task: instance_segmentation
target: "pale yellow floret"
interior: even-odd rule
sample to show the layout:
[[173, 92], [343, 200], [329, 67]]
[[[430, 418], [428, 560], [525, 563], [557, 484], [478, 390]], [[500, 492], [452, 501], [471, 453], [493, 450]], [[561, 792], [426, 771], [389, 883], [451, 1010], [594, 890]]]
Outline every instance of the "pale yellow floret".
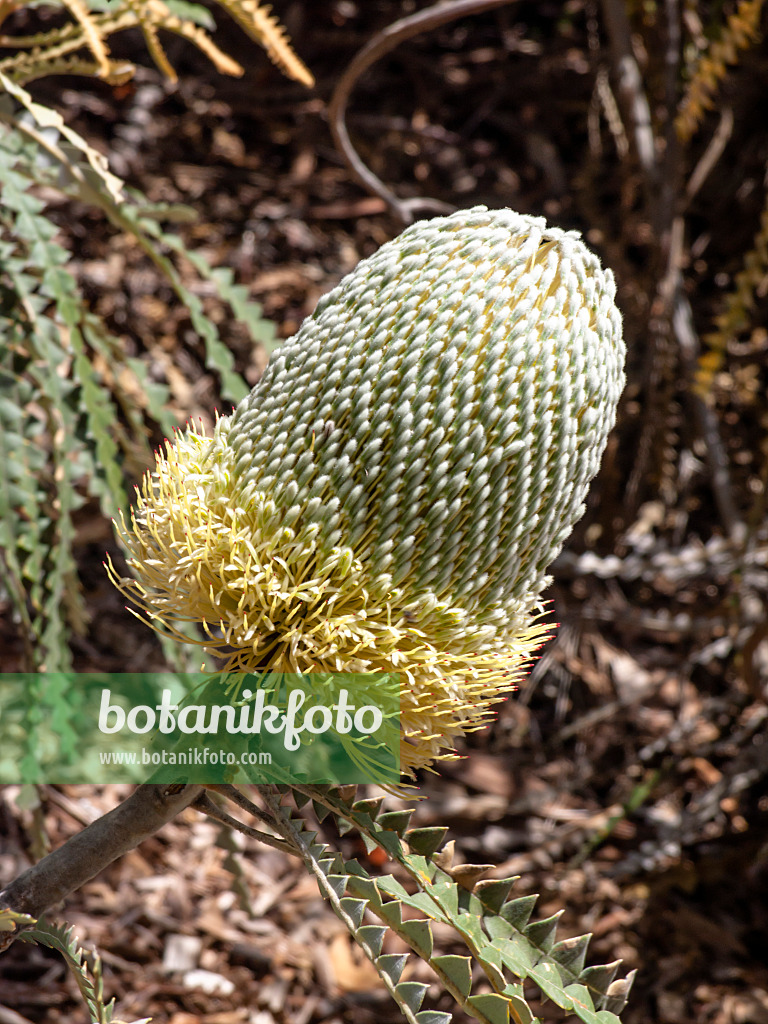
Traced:
[[401, 767], [405, 773], [450, 755], [458, 736], [489, 721], [490, 706], [515, 688], [533, 654], [549, 634], [546, 627], [538, 622], [480, 643], [453, 608], [415, 608], [412, 595], [405, 609], [391, 595], [374, 593], [363, 566], [347, 548], [321, 560], [313, 543], [314, 531], [283, 527], [280, 513], [267, 495], [255, 493], [245, 503], [234, 488], [228, 462], [224, 421], [212, 441], [192, 426], [159, 452], [155, 472], [146, 475], [129, 524], [122, 515], [117, 529], [139, 580], [118, 577], [110, 563], [111, 578], [157, 630], [189, 643], [174, 623], [195, 622], [204, 624], [200, 645], [223, 658], [225, 671], [400, 673], [401, 681]]

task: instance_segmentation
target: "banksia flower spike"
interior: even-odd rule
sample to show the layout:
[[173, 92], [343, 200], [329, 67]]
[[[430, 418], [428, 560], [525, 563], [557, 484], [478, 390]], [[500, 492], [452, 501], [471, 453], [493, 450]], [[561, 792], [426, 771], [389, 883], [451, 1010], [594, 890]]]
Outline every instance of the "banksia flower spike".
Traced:
[[401, 673], [402, 769], [407, 772], [450, 754], [458, 735], [487, 721], [491, 705], [512, 688], [546, 634], [540, 601], [547, 568], [582, 514], [588, 485], [597, 471], [623, 384], [624, 347], [613, 279], [574, 233], [547, 227], [542, 219], [479, 207], [413, 225], [361, 264], [324, 298], [296, 335], [277, 349], [254, 391], [207, 438], [191, 427], [168, 444], [145, 483], [130, 522], [119, 527], [136, 578], [118, 584], [154, 623], [203, 622], [209, 648], [221, 651], [232, 671]]

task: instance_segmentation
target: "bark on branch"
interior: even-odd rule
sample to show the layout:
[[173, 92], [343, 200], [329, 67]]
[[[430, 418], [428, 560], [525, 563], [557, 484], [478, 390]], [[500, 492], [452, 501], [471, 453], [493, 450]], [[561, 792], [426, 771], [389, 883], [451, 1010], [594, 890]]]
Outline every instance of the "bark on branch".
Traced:
[[[154, 834], [194, 801], [203, 791], [202, 785], [140, 785], [132, 795], [117, 807], [90, 825], [15, 879], [0, 894], [0, 906], [37, 918], [47, 909], [87, 882], [114, 861]], [[8, 933], [0, 937], [0, 951], [10, 944], [14, 936]]]

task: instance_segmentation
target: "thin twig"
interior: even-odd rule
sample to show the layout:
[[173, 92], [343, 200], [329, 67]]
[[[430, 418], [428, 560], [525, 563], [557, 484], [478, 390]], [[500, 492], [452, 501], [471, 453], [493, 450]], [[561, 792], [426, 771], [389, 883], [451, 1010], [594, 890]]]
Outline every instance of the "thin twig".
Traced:
[[204, 791], [197, 799], [194, 804], [195, 809], [200, 811], [220, 823], [264, 844], [294, 856], [299, 856], [298, 851], [286, 842], [274, 836], [256, 829], [231, 816], [213, 803]]
[[[595, 96], [601, 108], [616, 148], [617, 154], [621, 160], [626, 156], [629, 150], [629, 143], [624, 125], [620, 115], [614, 95], [611, 89], [607, 70], [603, 67], [599, 67], [596, 74], [595, 85]], [[599, 135], [595, 136], [599, 143]]]
[[348, 100], [360, 77], [370, 66], [405, 40], [429, 31], [457, 19], [509, 4], [514, 0], [451, 0], [451, 2], [442, 2], [397, 21], [383, 29], [358, 52], [338, 82], [328, 107], [328, 115], [331, 132], [336, 146], [355, 177], [368, 191], [384, 199], [398, 217], [406, 224], [413, 222], [415, 210], [419, 209], [442, 213], [451, 212], [455, 207], [438, 200], [425, 197], [400, 199], [367, 167], [354, 148], [348, 134], [345, 118]]
[[268, 812], [264, 810], [247, 798], [238, 788], [231, 784], [217, 784], [208, 786], [206, 788], [223, 796], [232, 802], [252, 816], [269, 825], [273, 825], [273, 816]]
[[689, 203], [697, 193], [713, 168], [719, 160], [730, 138], [733, 129], [734, 121], [733, 111], [729, 106], [722, 110], [720, 121], [705, 150], [689, 178], [686, 187], [686, 199]]
[[[681, 268], [683, 260], [684, 236], [684, 222], [681, 215], [674, 220], [670, 234], [667, 271], [659, 286], [659, 294], [666, 308], [666, 316], [678, 345], [683, 370], [688, 382], [692, 382], [701, 346], [694, 324], [689, 300], [685, 294]], [[728, 535], [736, 541], [743, 540], [744, 526], [733, 498], [727, 457], [714, 412], [690, 386], [686, 394], [692, 405], [697, 430], [704, 443], [712, 490], [721, 521]]]
[[[665, 318], [670, 325], [679, 350], [682, 368], [689, 384], [693, 379], [701, 346], [694, 324], [690, 303], [685, 293], [682, 271], [685, 226], [681, 215], [674, 219], [669, 235], [667, 271], [659, 286], [659, 294], [664, 303], [666, 312]], [[704, 443], [712, 491], [721, 521], [729, 537], [736, 541], [742, 541], [745, 529], [733, 497], [727, 456], [714, 412], [701, 397], [689, 386], [687, 396], [692, 405], [697, 430]]]
[[681, 36], [678, 0], [664, 0], [666, 40], [664, 60], [664, 87], [666, 114], [663, 151], [657, 162], [658, 173], [656, 197], [652, 210], [655, 230], [663, 245], [668, 243], [667, 234], [675, 217], [679, 212], [680, 196], [682, 191], [683, 169], [680, 143], [675, 126], [675, 115], [677, 109]]

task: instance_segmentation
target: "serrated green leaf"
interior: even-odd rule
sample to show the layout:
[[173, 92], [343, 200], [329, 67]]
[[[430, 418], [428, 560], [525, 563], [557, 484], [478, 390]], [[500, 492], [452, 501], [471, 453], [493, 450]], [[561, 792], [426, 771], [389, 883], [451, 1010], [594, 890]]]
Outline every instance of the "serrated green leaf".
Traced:
[[375, 964], [379, 971], [390, 979], [395, 986], [398, 983], [404, 969], [407, 959], [408, 954], [383, 954], [376, 959]]
[[329, 875], [325, 877], [328, 884], [339, 899], [343, 897], [346, 890], [349, 875]]
[[538, 1019], [535, 1018], [528, 1004], [523, 995], [518, 992], [512, 992], [506, 991], [505, 994], [509, 1001], [511, 1009], [515, 1016], [519, 1024], [539, 1024]]
[[566, 977], [578, 978], [584, 967], [591, 934], [586, 934], [579, 936], [562, 940], [552, 947], [549, 956], [560, 966], [561, 970], [566, 972]]
[[587, 987], [582, 984], [572, 984], [565, 987], [564, 992], [572, 1001], [574, 1006], [578, 1007], [583, 1011], [595, 1015], [595, 1007], [590, 993]]
[[360, 815], [369, 815], [371, 822], [375, 821], [380, 811], [383, 801], [383, 796], [376, 798], [372, 798], [359, 800], [354, 803], [352, 809]]
[[386, 926], [376, 925], [362, 925], [357, 932], [357, 937], [360, 942], [366, 943], [374, 960], [381, 955], [382, 943], [387, 931]]
[[441, 844], [448, 830], [447, 828], [434, 826], [414, 829], [407, 832], [404, 837], [409, 846], [413, 851], [426, 857], [431, 857], [437, 850]]
[[367, 905], [367, 901], [358, 899], [351, 897], [345, 897], [340, 900], [341, 909], [348, 915], [351, 920], [355, 931], [360, 928]]
[[506, 879], [490, 880], [481, 880], [475, 887], [474, 892], [484, 905], [495, 913], [499, 913], [513, 886], [519, 880], [520, 876], [514, 876]]
[[422, 959], [429, 959], [432, 953], [433, 945], [433, 938], [429, 922], [424, 920], [412, 919], [403, 921], [399, 933], [412, 947]]
[[369, 854], [378, 848], [377, 842], [371, 837], [365, 833], [361, 833], [361, 838], [367, 854]]
[[534, 894], [517, 898], [504, 904], [499, 915], [516, 930], [520, 931], [527, 925], [536, 903], [538, 896]]
[[433, 958], [431, 962], [432, 966], [441, 972], [461, 995], [465, 999], [471, 989], [472, 962], [471, 957], [455, 955], [442, 955]]
[[446, 912], [451, 920], [458, 918], [460, 912], [459, 903], [459, 889], [457, 885], [445, 875], [441, 873], [440, 879], [435, 881], [432, 886], [430, 891], [439, 904]]
[[393, 900], [387, 903], [382, 903], [377, 912], [382, 919], [398, 933], [402, 925], [402, 903], [397, 900]]
[[417, 1024], [450, 1024], [452, 1017], [450, 1013], [441, 1011], [431, 1010], [424, 1010], [416, 1014], [415, 1017]]
[[470, 996], [466, 1000], [467, 1007], [476, 1013], [482, 1015], [481, 1019], [492, 1024], [509, 1024], [509, 1001], [507, 997], [496, 993], [488, 993]]
[[246, 327], [253, 341], [261, 343], [268, 354], [275, 348], [276, 328], [272, 321], [264, 317], [262, 306], [250, 298], [249, 291], [245, 285], [234, 284], [234, 273], [230, 267], [222, 267], [212, 268], [200, 253], [186, 251], [182, 243], [179, 247], [180, 253], [188, 258], [201, 276], [215, 284], [220, 297], [228, 302], [236, 319]]
[[603, 1009], [614, 1014], [620, 1013], [623, 1009], [627, 1001], [636, 976], [636, 971], [632, 970], [625, 978], [615, 980], [609, 985], [607, 993], [603, 1003]]
[[344, 867], [349, 872], [348, 887], [348, 891], [354, 895], [368, 900], [372, 907], [378, 907], [381, 902], [381, 898], [379, 894], [374, 880], [367, 876], [359, 875], [352, 870], [353, 865], [359, 867], [356, 862], [347, 862]]
[[486, 940], [483, 930], [481, 919], [470, 914], [463, 913], [456, 919], [452, 922], [455, 928], [463, 935], [468, 938], [471, 948], [476, 948], [485, 944]]
[[528, 976], [534, 980], [544, 995], [550, 999], [563, 1009], [571, 1009], [573, 1005], [572, 999], [565, 994], [562, 979], [556, 966], [544, 960], [530, 969]]
[[109, 1024], [114, 1010], [114, 999], [109, 1003], [104, 1003], [100, 959], [94, 956], [92, 978], [85, 960], [83, 950], [78, 947], [73, 935], [73, 928], [64, 929], [41, 920], [36, 927], [21, 934], [20, 939], [27, 942], [33, 942], [55, 950], [63, 956], [76, 982], [95, 1024]]
[[489, 946], [485, 946], [476, 952], [477, 960], [478, 960], [490, 982], [493, 989], [500, 992], [505, 992], [508, 987], [507, 978], [504, 972], [500, 956], [498, 955], [498, 951]]
[[502, 963], [514, 973], [518, 978], [525, 979], [538, 958], [539, 953], [526, 937], [520, 934], [516, 934], [507, 939], [495, 940], [493, 947], [498, 951]]
[[430, 859], [429, 860], [421, 855], [412, 853], [409, 853], [403, 856], [403, 863], [408, 866], [411, 874], [421, 879], [426, 879], [432, 882], [437, 877], [439, 869], [435, 863]]
[[[58, 112], [34, 101], [27, 91], [0, 72], [0, 86], [24, 107], [32, 117], [36, 125], [42, 129], [51, 129], [64, 138], [87, 162], [87, 166], [97, 183], [97, 187], [103, 188], [113, 201], [119, 203], [124, 201], [123, 182], [109, 170], [106, 158], [69, 127]], [[24, 129], [23, 125], [16, 120], [14, 127]]]
[[428, 892], [418, 892], [411, 895], [410, 894], [403, 898], [403, 902], [412, 908], [437, 921], [444, 923], [448, 923], [449, 918], [436, 903]]
[[402, 838], [407, 828], [413, 813], [413, 809], [386, 812], [378, 816], [377, 824], [381, 829], [393, 831]]
[[379, 891], [385, 894], [396, 898], [400, 900], [407, 900], [409, 896], [407, 891], [402, 884], [393, 876], [387, 874], [376, 879], [376, 884]]
[[391, 858], [402, 862], [404, 851], [401, 844], [401, 840], [395, 832], [374, 828], [371, 833], [374, 839], [375, 845], [382, 849]]
[[[84, 403], [88, 414], [89, 432], [95, 444], [97, 472], [93, 474], [89, 482], [95, 493], [100, 499], [104, 516], [113, 517], [121, 507], [126, 507], [128, 503], [123, 484], [123, 475], [120, 467], [119, 450], [112, 433], [113, 425], [117, 418], [117, 413], [108, 391], [98, 382], [91, 363], [86, 355], [79, 329], [71, 327], [70, 336], [77, 353], [74, 366], [82, 387]], [[101, 486], [102, 474], [107, 486]]]
[[[327, 875], [340, 875], [345, 874], [344, 863], [338, 851], [329, 851], [326, 846], [318, 847], [318, 844], [311, 844], [312, 855], [317, 857], [318, 864], [322, 871]], [[317, 854], [318, 848], [323, 852]], [[309, 834], [314, 836], [314, 832]]]
[[23, 409], [17, 405], [15, 401], [0, 395], [0, 422], [4, 424], [4, 429], [9, 431], [21, 424], [25, 417]]
[[[140, 387], [146, 398], [148, 411], [164, 433], [168, 436], [172, 435], [176, 423], [168, 407], [170, 392], [167, 385], [150, 379], [148, 373], [148, 368], [140, 358], [128, 357], [125, 361]], [[138, 436], [142, 427], [141, 417], [137, 415], [137, 411], [130, 402], [123, 404], [127, 416], [132, 420], [134, 438]]]
[[395, 991], [400, 1000], [414, 1013], [418, 1011], [422, 1003], [429, 986], [422, 983], [410, 981], [397, 983]]
[[592, 966], [584, 969], [579, 980], [583, 983], [588, 986], [590, 990], [605, 996], [608, 992], [610, 986], [616, 977], [620, 965], [620, 961], [616, 961], [609, 964]]
[[313, 809], [318, 820], [321, 824], [328, 816], [331, 812], [329, 808], [323, 804], [313, 799], [312, 802]]
[[596, 1017], [598, 1024], [621, 1024], [620, 1018], [612, 1012], [605, 1010], [600, 1010], [596, 1015]]
[[300, 811], [308, 804], [311, 799], [309, 795], [296, 788], [292, 788], [290, 793], [297, 810]]
[[497, 915], [490, 914], [484, 917], [484, 924], [489, 936], [492, 940], [508, 938], [514, 934], [516, 929], [503, 918]]
[[[501, 903], [501, 915], [479, 897], [484, 888], [481, 882], [478, 895], [463, 889], [441, 869], [418, 852], [407, 854], [397, 846], [394, 859], [407, 869], [418, 890], [412, 894], [396, 879], [389, 875], [373, 882], [361, 866], [352, 860], [344, 869], [349, 872], [348, 889], [350, 895], [370, 899], [370, 908], [420, 955], [429, 958], [434, 968], [469, 1011], [487, 1024], [491, 1024], [485, 1010], [505, 1018], [508, 1005], [514, 1006], [515, 1020], [527, 1024], [539, 1024], [527, 1003], [521, 984], [508, 984], [504, 971], [540, 985], [542, 993], [580, 1017], [584, 1024], [619, 1024], [613, 1020], [598, 1021], [583, 990], [567, 986], [583, 984], [582, 979], [576, 980], [567, 965], [577, 968], [586, 948], [586, 938], [559, 943], [556, 950], [566, 964], [558, 964], [552, 957], [557, 916], [529, 925], [529, 918], [536, 901], [535, 895], [502, 903], [512, 884], [511, 880], [501, 880], [501, 887], [492, 881], [485, 895], [489, 902]], [[473, 957], [482, 966], [495, 989], [509, 999], [507, 1007], [492, 999], [485, 1007], [479, 1002], [472, 1003], [467, 983], [471, 984], [471, 958], [431, 959], [431, 937], [430, 920], [446, 921], [464, 938]], [[353, 811], [354, 823], [365, 834], [387, 835], [397, 843], [396, 833], [383, 831], [365, 814]], [[324, 798], [337, 816], [349, 812], [329, 793]], [[427, 919], [403, 919], [403, 905], [418, 911]], [[440, 967], [455, 964], [462, 974], [451, 981]], [[405, 1003], [403, 1008], [412, 1024], [415, 1019]], [[383, 937], [383, 930], [370, 933], [377, 941]], [[549, 953], [540, 943], [549, 944]], [[384, 903], [382, 897], [395, 896]]]
[[473, 891], [468, 890], [464, 884], [458, 879], [454, 879], [458, 887], [458, 904], [461, 912], [465, 914], [469, 914], [480, 919], [489, 913], [488, 909], [483, 906]]

